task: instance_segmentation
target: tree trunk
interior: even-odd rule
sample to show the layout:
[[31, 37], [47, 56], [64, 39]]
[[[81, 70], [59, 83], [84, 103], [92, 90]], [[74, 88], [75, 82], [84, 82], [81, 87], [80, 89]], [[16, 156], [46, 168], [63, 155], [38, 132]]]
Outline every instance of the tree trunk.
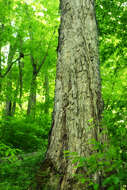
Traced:
[[13, 103], [12, 108], [12, 115], [14, 116], [16, 108], [17, 99], [19, 87], [19, 78], [17, 81], [16, 89], [15, 90]]
[[23, 72], [24, 62], [21, 62], [19, 59], [19, 84], [20, 88], [19, 99], [19, 105], [22, 111], [22, 102], [23, 88]]
[[[0, 94], [1, 96], [2, 88], [2, 77], [1, 79], [2, 71], [2, 55], [1, 48], [2, 50], [1, 44], [0, 42]], [[0, 40], [1, 40], [1, 39], [0, 38]]]
[[36, 80], [37, 74], [37, 68], [36, 64], [32, 55], [31, 56], [31, 60], [33, 69], [32, 80], [31, 79], [30, 93], [28, 101], [27, 114], [27, 115], [32, 116], [33, 120], [35, 118], [36, 108], [36, 92], [37, 84]]
[[12, 78], [11, 73], [13, 72], [10, 71], [7, 77], [7, 81], [6, 94], [6, 101], [5, 114], [7, 117], [12, 115]]
[[34, 118], [35, 117], [36, 103], [36, 89], [37, 85], [36, 80], [36, 78], [33, 74], [32, 78], [30, 90], [30, 93], [28, 101], [27, 115], [32, 116]]
[[59, 31], [58, 60], [56, 77], [55, 100], [53, 120], [46, 157], [42, 165], [41, 164], [40, 176], [38, 176], [38, 185], [37, 189], [46, 190], [84, 190], [89, 189], [84, 185], [81, 184], [73, 178], [75, 174], [82, 173], [85, 175], [85, 168], [81, 168], [81, 171], [73, 166], [72, 160], [67, 158], [64, 154], [64, 151], [75, 152], [80, 156], [84, 156], [85, 157], [92, 154], [92, 145], [88, 142], [92, 139], [99, 140], [98, 136], [100, 129], [100, 121], [102, 109], [101, 86], [100, 79], [98, 48], [98, 38], [96, 20], [94, 8], [94, 1], [92, 0], [83, 1], [75, 0], [60, 0], [61, 14], [61, 23]]
[[49, 83], [48, 74], [46, 70], [45, 77], [44, 87], [45, 91], [45, 102], [44, 113], [47, 114], [49, 113]]
[[1, 24], [0, 29], [0, 95], [1, 97], [2, 87], [2, 77], [1, 79], [2, 73], [2, 35], [4, 26], [5, 25]]
[[[12, 114], [12, 74], [11, 69], [7, 76], [7, 80], [6, 95], [6, 99], [5, 114], [7, 116], [11, 116]], [[16, 49], [15, 44], [14, 45], [10, 45], [9, 53], [8, 56], [8, 60], [7, 65], [9, 66], [12, 62]]]

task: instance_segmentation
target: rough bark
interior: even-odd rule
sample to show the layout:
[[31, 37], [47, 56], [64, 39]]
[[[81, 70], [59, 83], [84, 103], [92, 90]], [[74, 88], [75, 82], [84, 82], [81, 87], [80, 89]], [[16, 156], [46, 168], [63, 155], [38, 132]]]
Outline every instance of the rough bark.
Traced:
[[[59, 31], [58, 58], [55, 93], [55, 102], [52, 127], [49, 139], [49, 144], [45, 159], [42, 165], [41, 164], [40, 174], [38, 178], [38, 185], [37, 189], [46, 190], [85, 190], [88, 188], [76, 181], [73, 175], [81, 172], [85, 174], [85, 168], [78, 169], [74, 167], [71, 160], [64, 156], [64, 151], [75, 152], [80, 156], [87, 156], [92, 154], [92, 145], [88, 142], [92, 139], [99, 140], [98, 136], [100, 129], [99, 123], [100, 121], [102, 108], [101, 89], [98, 48], [98, 38], [96, 20], [94, 8], [94, 0], [60, 0], [61, 16], [61, 23]], [[90, 122], [91, 119], [94, 122]]]

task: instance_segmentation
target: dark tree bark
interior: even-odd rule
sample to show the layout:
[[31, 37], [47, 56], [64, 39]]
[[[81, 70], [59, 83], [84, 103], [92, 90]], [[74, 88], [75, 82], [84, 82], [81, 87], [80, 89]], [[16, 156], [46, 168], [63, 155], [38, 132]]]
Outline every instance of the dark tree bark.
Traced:
[[[80, 156], [89, 156], [92, 152], [92, 145], [88, 142], [92, 139], [99, 140], [100, 124], [101, 114], [103, 106], [101, 95], [101, 87], [99, 66], [98, 43], [98, 37], [94, 5], [94, 0], [81, 1], [79, 0], [60, 0], [61, 16], [61, 23], [59, 31], [58, 58], [55, 93], [55, 101], [53, 119], [48, 148], [45, 159], [41, 166], [40, 173], [38, 177], [38, 184], [37, 189], [46, 190], [88, 190], [86, 186], [75, 180], [74, 175], [82, 172], [85, 176], [85, 168], [78, 169], [72, 164], [72, 160], [67, 158], [64, 154], [64, 151], [75, 152]], [[93, 177], [97, 180], [98, 176], [97, 174]], [[89, 122], [91, 120], [94, 122]]]

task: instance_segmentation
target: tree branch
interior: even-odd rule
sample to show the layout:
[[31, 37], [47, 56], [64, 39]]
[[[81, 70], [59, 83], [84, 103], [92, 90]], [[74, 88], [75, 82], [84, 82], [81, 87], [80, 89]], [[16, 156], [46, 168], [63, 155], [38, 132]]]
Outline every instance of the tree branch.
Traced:
[[24, 58], [24, 56], [28, 56], [29, 55], [25, 55], [22, 53], [21, 52], [19, 56], [15, 61], [11, 62], [11, 63], [8, 67], [4, 74], [2, 75], [1, 73], [0, 78], [3, 78], [8, 74], [12, 67], [15, 62], [20, 61], [21, 58]]
[[3, 78], [8, 74], [12, 67], [12, 65], [20, 59], [22, 58], [20, 57], [19, 57], [9, 65], [5, 73], [2, 75], [0, 77]]
[[52, 40], [56, 30], [55, 29], [52, 35], [48, 45], [47, 50], [42, 60], [42, 61], [37, 70], [36, 75], [37, 76], [41, 69], [43, 64], [44, 64], [48, 54], [51, 43]]

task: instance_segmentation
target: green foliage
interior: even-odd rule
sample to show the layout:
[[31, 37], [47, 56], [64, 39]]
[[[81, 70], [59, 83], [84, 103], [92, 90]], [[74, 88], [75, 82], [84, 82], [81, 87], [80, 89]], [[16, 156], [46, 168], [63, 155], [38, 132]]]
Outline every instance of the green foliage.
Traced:
[[46, 116], [40, 117], [36, 121], [32, 120], [33, 119], [29, 117], [23, 119], [9, 118], [9, 120], [2, 120], [1, 123], [0, 131], [1, 137], [2, 142], [0, 142], [0, 166], [1, 170], [0, 175], [0, 189], [3, 190], [12, 190], [10, 189], [19, 190], [27, 190], [29, 186], [35, 187], [34, 186], [36, 185], [35, 176], [36, 173], [44, 156], [47, 146], [48, 133], [51, 123], [51, 119], [50, 117], [45, 115]]
[[0, 189], [3, 190], [27, 190], [30, 186], [34, 187], [36, 183], [35, 180], [35, 174], [38, 169], [39, 169], [40, 163], [42, 160], [44, 155], [43, 155], [42, 152], [39, 153], [35, 155], [25, 156], [23, 160], [19, 160], [19, 159], [10, 163], [9, 164], [8, 160], [5, 161], [0, 163], [1, 172], [0, 173]]
[[18, 154], [22, 152], [20, 149], [11, 147], [1, 142], [0, 145], [0, 157], [3, 158], [1, 157], [6, 158], [10, 161], [12, 161], [16, 160], [16, 154]]
[[[54, 90], [56, 66], [56, 55], [59, 20], [59, 10], [58, 12], [59, 1], [50, 0], [1, 0], [0, 3], [0, 88], [0, 155], [0, 190], [27, 190], [32, 182], [35, 174], [46, 149], [48, 141], [48, 135], [51, 124], [51, 114], [53, 106], [54, 96]], [[96, 0], [96, 14], [98, 23], [99, 33], [100, 61], [102, 84], [102, 91], [104, 103], [104, 108], [102, 125], [106, 131], [103, 130], [102, 135], [106, 135], [108, 140], [107, 143], [103, 144], [93, 139], [89, 142], [93, 147], [93, 153], [88, 157], [79, 157], [76, 152], [71, 153], [65, 150], [65, 155], [70, 159], [76, 168], [87, 168], [85, 174], [78, 173], [75, 177], [82, 183], [88, 184], [88, 189], [98, 190], [105, 188], [108, 190], [116, 190], [127, 186], [127, 114], [127, 57], [126, 36], [127, 27], [126, 23], [127, 17], [127, 5], [125, 0]], [[36, 78], [36, 111], [35, 118], [26, 115], [27, 106], [30, 95], [30, 90], [33, 71], [33, 67], [31, 59], [31, 54], [38, 69], [46, 53], [48, 48], [48, 51], [46, 59], [41, 69]], [[10, 62], [8, 62], [8, 56], [11, 51], [12, 46], [13, 57], [11, 61], [15, 61], [10, 71], [5, 77], [1, 77], [6, 71]], [[15, 110], [9, 118], [5, 116], [6, 105], [9, 100], [12, 107], [16, 104]], [[100, 188], [93, 176], [97, 172], [101, 175], [102, 187]], [[26, 153], [42, 151], [42, 155], [34, 155], [22, 158], [21, 154]], [[19, 68], [19, 62], [18, 58], [21, 52], [24, 56], [20, 60], [22, 67], [21, 71]], [[45, 76], [48, 76], [48, 84], [46, 87]], [[46, 114], [44, 110], [48, 110]], [[8, 79], [10, 83], [8, 86]], [[88, 122], [93, 123], [92, 120]]]
[[0, 131], [2, 142], [3, 142], [12, 147], [25, 151], [29, 152], [36, 151], [39, 149], [41, 149], [44, 151], [47, 145], [48, 134], [50, 126], [51, 121], [50, 123], [49, 117], [45, 117], [39, 118], [35, 121], [33, 121], [29, 118], [23, 119], [10, 118], [9, 120], [2, 121], [2, 125], [1, 126]]
[[[41, 158], [41, 162], [47, 147], [49, 130], [51, 125], [51, 114], [53, 105], [54, 93], [55, 74], [57, 39], [57, 31], [59, 23], [58, 1], [47, 1], [39, 0], [35, 1], [29, 0], [10, 0], [5, 1], [3, 0], [0, 3], [0, 81], [0, 169], [0, 189], [3, 190], [16, 190], [14, 189], [23, 190], [28, 189], [29, 186], [34, 183], [33, 179], [39, 165]], [[38, 69], [42, 62], [46, 54], [46, 58], [43, 65], [36, 78], [36, 114], [34, 119], [30, 115], [26, 117], [26, 112], [30, 95], [31, 82], [33, 74], [33, 67], [31, 59], [31, 55], [33, 56], [37, 69]], [[8, 69], [11, 62], [14, 62], [9, 72], [5, 77], [1, 77]], [[11, 115], [6, 114], [7, 102], [10, 101], [10, 114]], [[48, 88], [45, 84], [45, 74], [47, 74], [48, 82]], [[8, 61], [8, 54], [12, 51], [11, 61]], [[24, 55], [18, 60], [21, 52]], [[27, 156], [30, 152], [33, 156]], [[41, 151], [41, 156], [37, 154]], [[27, 157], [23, 156], [24, 153]]]
[[[120, 154], [115, 146], [109, 144], [105, 145], [101, 145], [104, 147], [101, 147], [103, 151], [100, 151], [99, 148], [97, 152], [95, 147], [95, 150], [93, 145], [93, 153], [88, 157], [81, 157], [77, 154], [67, 152], [66, 155], [69, 158], [67, 159], [71, 159], [73, 164], [76, 169], [77, 167], [77, 171], [84, 168], [85, 173], [80, 173], [80, 172], [74, 175], [74, 177], [84, 184], [87, 184], [87, 188], [98, 189], [104, 189], [102, 188], [112, 189], [116, 190], [120, 188], [120, 186], [127, 185], [126, 181], [127, 173], [127, 165], [123, 159], [121, 158], [121, 154]], [[95, 179], [96, 174], [99, 174], [101, 182], [101, 183], [100, 187], [99, 185]], [[90, 176], [92, 177], [87, 177]]]

